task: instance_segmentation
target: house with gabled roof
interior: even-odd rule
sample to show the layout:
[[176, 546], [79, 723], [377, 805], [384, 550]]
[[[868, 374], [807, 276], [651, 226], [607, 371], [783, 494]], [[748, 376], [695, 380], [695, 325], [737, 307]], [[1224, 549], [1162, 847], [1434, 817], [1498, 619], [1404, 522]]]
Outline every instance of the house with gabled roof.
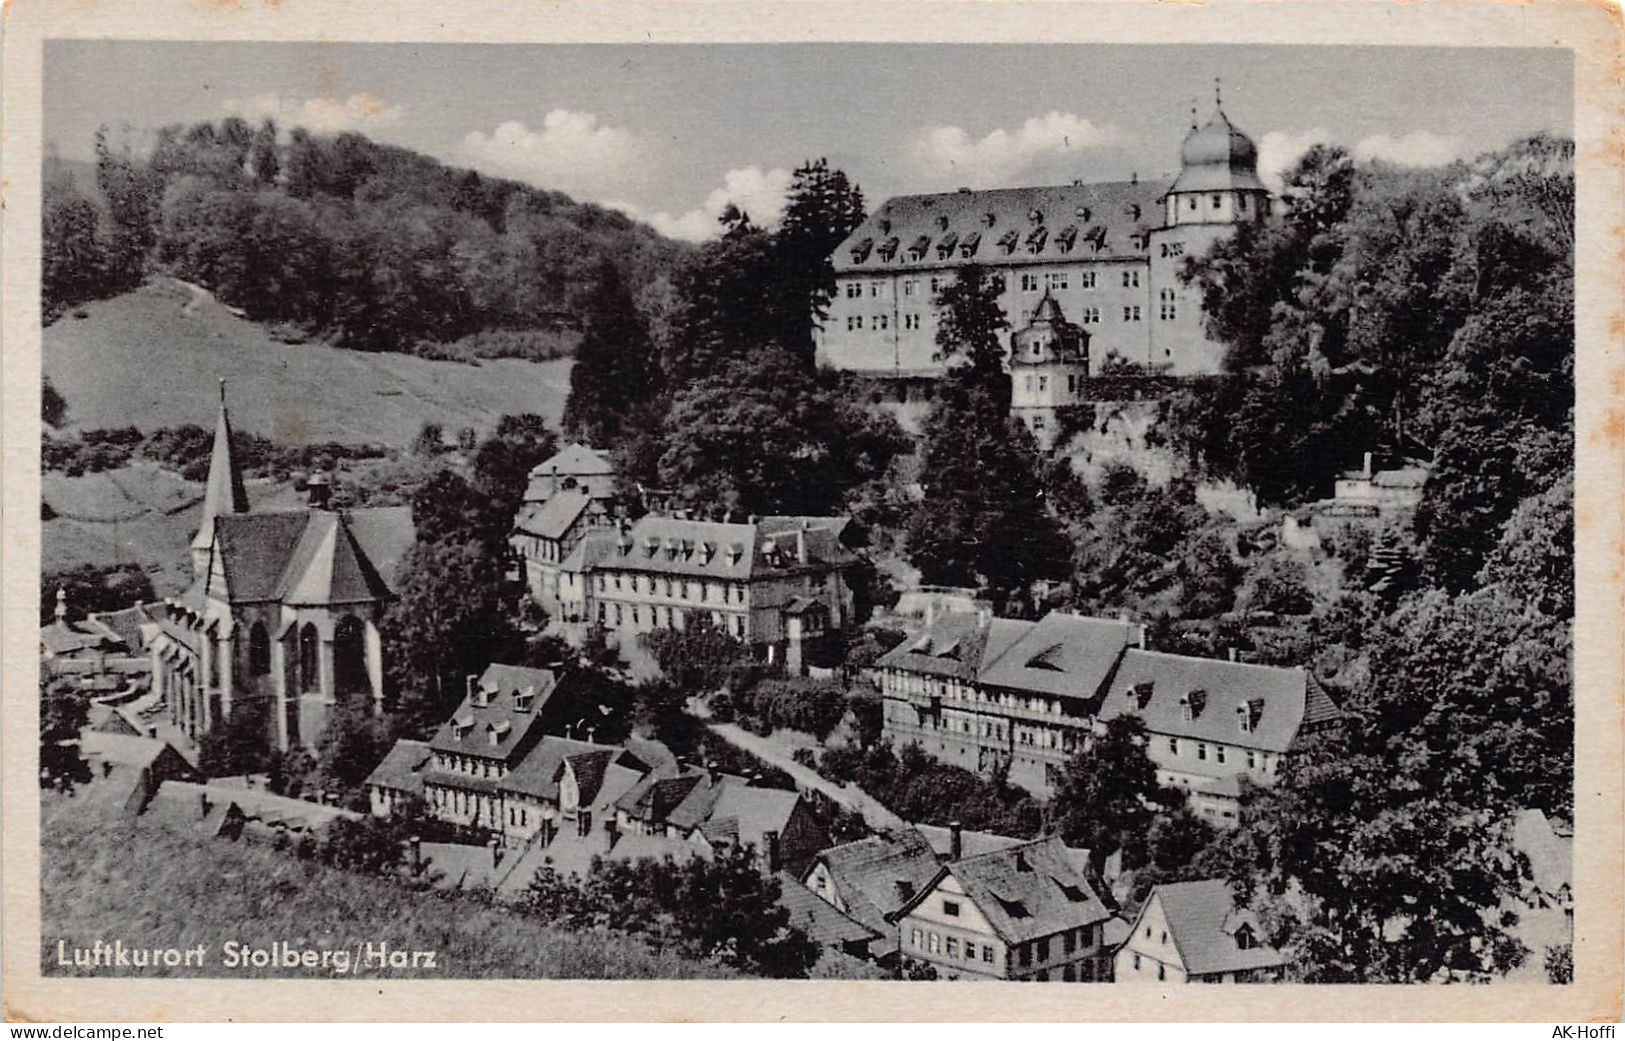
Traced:
[[560, 675], [552, 670], [493, 664], [479, 677], [469, 677], [467, 694], [452, 715], [439, 727], [427, 745], [431, 757], [422, 772], [425, 799], [437, 817], [452, 823], [501, 832], [504, 825], [503, 803], [499, 786], [542, 739], [545, 708], [559, 687]]
[[1236, 904], [1228, 883], [1217, 878], [1160, 885], [1153, 889], [1115, 955], [1115, 973], [1117, 981], [1141, 981], [1230, 983], [1267, 981], [1281, 977], [1287, 959], [1268, 943], [1257, 914]]
[[612, 523], [606, 502], [579, 488], [562, 490], [542, 501], [523, 503], [515, 517], [509, 542], [523, 566], [526, 586], [530, 596], [551, 618], [561, 615], [560, 583], [561, 569], [580, 541], [592, 530], [606, 527]]
[[528, 504], [545, 502], [561, 492], [576, 491], [598, 500], [606, 500], [614, 496], [615, 467], [608, 455], [590, 446], [577, 442], [570, 442], [531, 469], [523, 501]]
[[627, 747], [607, 745], [548, 735], [497, 786], [503, 801], [503, 840], [510, 846], [526, 845], [540, 836], [545, 840], [556, 834], [585, 836], [596, 827], [614, 829], [616, 802], [650, 776], [671, 776], [676, 770], [675, 763], [640, 754]]
[[409, 507], [381, 507], [343, 511], [331, 510], [329, 478], [318, 472], [307, 479], [308, 509], [252, 511], [233, 447], [223, 383], [200, 526], [191, 543], [194, 582], [184, 594], [167, 600], [150, 645], [154, 688], [168, 707], [172, 723], [195, 741], [244, 707], [265, 719], [268, 744], [280, 749], [314, 746], [335, 704], [357, 698], [373, 713], [382, 712], [384, 661], [378, 622], [394, 597], [399, 568], [416, 537]]
[[1112, 943], [1120, 921], [1109, 904], [1099, 895], [1076, 851], [1069, 850], [1058, 837], [1048, 837], [942, 864], [920, 891], [887, 917], [897, 924], [901, 957], [932, 966], [941, 978], [1087, 982], [1110, 980]]
[[1193, 809], [1218, 826], [1235, 825], [1244, 784], [1272, 784], [1283, 756], [1308, 736], [1340, 725], [1342, 714], [1325, 690], [1305, 669], [1218, 660], [1134, 649], [1126, 652], [1101, 703], [1097, 717], [1104, 723], [1125, 714], [1142, 719], [1149, 738], [1147, 753], [1157, 768], [1159, 783], [1187, 792]]

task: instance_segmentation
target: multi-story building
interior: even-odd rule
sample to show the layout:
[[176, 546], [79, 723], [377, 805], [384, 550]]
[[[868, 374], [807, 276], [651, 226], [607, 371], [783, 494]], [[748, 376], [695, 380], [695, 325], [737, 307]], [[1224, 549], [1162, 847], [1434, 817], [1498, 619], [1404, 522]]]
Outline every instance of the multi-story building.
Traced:
[[1056, 836], [956, 860], [941, 866], [931, 880], [889, 917], [898, 923], [902, 958], [931, 965], [942, 978], [1080, 982], [1111, 981], [1111, 954], [1119, 938], [1120, 921], [1097, 893], [1074, 855]]
[[1129, 713], [1144, 720], [1160, 782], [1188, 792], [1194, 809], [1221, 825], [1235, 822], [1242, 778], [1257, 784], [1271, 784], [1281, 757], [1303, 736], [1340, 723], [1337, 706], [1307, 671], [1146, 651], [1143, 627], [1124, 621], [1087, 618], [1055, 611], [1038, 622], [992, 618], [984, 613], [951, 612], [940, 616], [877, 661], [871, 672], [883, 696], [883, 733], [895, 744], [914, 742], [938, 759], [987, 773], [1008, 765], [1010, 780], [1040, 794], [1050, 791], [1054, 773], [1112, 719]]
[[615, 472], [613, 462], [602, 452], [577, 442], [571, 442], [554, 454], [531, 469], [524, 497], [526, 503], [543, 502], [564, 491], [578, 491], [595, 499], [606, 500], [614, 496]]
[[1119, 981], [1141, 982], [1150, 981], [1208, 983], [1232, 983], [1278, 979], [1287, 961], [1282, 954], [1265, 942], [1261, 923], [1251, 910], [1236, 906], [1227, 883], [1219, 878], [1155, 886], [1115, 955], [1115, 978]]
[[428, 758], [422, 769], [423, 796], [436, 817], [449, 822], [500, 833], [505, 825], [500, 785], [543, 737], [543, 711], [559, 687], [559, 676], [551, 670], [492, 664], [479, 678], [469, 677], [469, 690], [453, 715], [442, 724], [428, 744]]
[[787, 651], [792, 637], [845, 626], [853, 616], [853, 595], [844, 574], [857, 557], [840, 541], [849, 521], [841, 517], [765, 517], [742, 523], [724, 523], [651, 515], [613, 533], [592, 533], [577, 546], [561, 571], [560, 586], [567, 618], [578, 611], [583, 621], [597, 622], [617, 637], [624, 652], [636, 647], [637, 635], [662, 629], [681, 629], [703, 619], [744, 643], [763, 648], [770, 658]]
[[1081, 405], [1085, 398], [1086, 380], [1090, 372], [1089, 336], [1080, 326], [1068, 321], [1052, 295], [1046, 292], [1026, 327], [1013, 333], [1009, 365], [1011, 376], [1011, 415], [1024, 423], [1042, 447], [1049, 448], [1058, 436], [1060, 410]]
[[936, 346], [938, 292], [966, 265], [977, 264], [998, 282], [1002, 307], [1012, 331], [1026, 326], [1046, 292], [1090, 334], [1097, 367], [1111, 356], [1176, 375], [1215, 372], [1222, 361], [1222, 346], [1205, 335], [1198, 292], [1179, 279], [1180, 266], [1244, 223], [1270, 216], [1272, 196], [1258, 177], [1256, 147], [1219, 109], [1204, 127], [1192, 126], [1180, 150], [1181, 170], [1174, 180], [1138, 180], [891, 197], [875, 211], [832, 253], [837, 289], [817, 338], [818, 361], [828, 367], [888, 378], [937, 378], [946, 368]]

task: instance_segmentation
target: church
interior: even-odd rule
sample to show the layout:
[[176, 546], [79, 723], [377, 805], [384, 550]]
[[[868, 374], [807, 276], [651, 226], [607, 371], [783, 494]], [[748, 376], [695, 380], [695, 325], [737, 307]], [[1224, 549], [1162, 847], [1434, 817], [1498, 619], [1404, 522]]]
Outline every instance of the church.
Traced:
[[302, 509], [251, 510], [242, 474], [235, 459], [223, 380], [200, 526], [191, 543], [193, 582], [184, 594], [167, 600], [151, 646], [152, 675], [172, 723], [194, 741], [240, 712], [263, 720], [270, 748], [313, 747], [340, 699], [362, 698], [372, 713], [382, 712], [384, 660], [378, 622], [395, 593], [396, 571], [416, 538], [409, 507], [379, 507], [340, 512], [331, 508], [329, 479], [318, 472], [307, 480], [308, 506]]
[[1257, 147], [1217, 106], [1209, 122], [1199, 128], [1194, 118], [1180, 150], [1180, 171], [1173, 180], [1119, 181], [901, 196], [888, 199], [840, 244], [832, 256], [837, 289], [817, 338], [817, 359], [825, 367], [886, 379], [935, 379], [946, 371], [937, 349], [936, 296], [962, 266], [979, 265], [996, 281], [1010, 332], [1029, 326], [1046, 294], [1050, 319], [1058, 312], [1088, 333], [1088, 369], [1097, 375], [1111, 358], [1159, 373], [1181, 376], [1218, 372], [1224, 348], [1205, 334], [1199, 294], [1177, 277], [1181, 266], [1243, 223], [1268, 219], [1275, 201], [1257, 174]]

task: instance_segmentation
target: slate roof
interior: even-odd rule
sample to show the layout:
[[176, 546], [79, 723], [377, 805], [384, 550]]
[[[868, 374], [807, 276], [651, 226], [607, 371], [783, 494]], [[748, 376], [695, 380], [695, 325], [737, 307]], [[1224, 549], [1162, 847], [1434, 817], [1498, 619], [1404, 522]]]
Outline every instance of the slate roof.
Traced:
[[162, 601], [154, 601], [115, 611], [89, 614], [87, 620], [105, 629], [132, 651], [140, 651], [144, 646], [142, 626], [158, 623], [164, 616], [166, 608]]
[[[628, 532], [612, 537], [610, 554], [599, 559], [599, 566], [619, 570], [697, 578], [744, 581], [770, 574], [792, 574], [803, 570], [845, 566], [857, 558], [839, 540], [846, 523], [844, 518], [808, 519], [807, 529], [786, 522], [801, 518], [770, 518], [764, 523], [728, 523], [647, 515], [635, 523]], [[798, 544], [805, 540], [808, 564], [799, 563]]]
[[578, 573], [589, 571], [616, 555], [618, 534], [612, 530], [597, 530], [586, 533], [575, 545], [559, 566], [562, 571]]
[[1429, 467], [1416, 466], [1378, 471], [1372, 477], [1372, 484], [1377, 487], [1401, 489], [1419, 489], [1424, 486], [1429, 475]]
[[[541, 711], [557, 687], [559, 677], [551, 670], [491, 664], [476, 682], [477, 690], [463, 698], [457, 709], [437, 730], [430, 742], [433, 751], [509, 761], [529, 744], [527, 736], [539, 723]], [[515, 696], [529, 685], [536, 689], [528, 708], [521, 709]], [[467, 733], [460, 739], [457, 735], [462, 723], [468, 724]]]
[[894, 920], [903, 917], [945, 878], [952, 874], [1001, 939], [1009, 943], [1018, 943], [1107, 920], [1113, 916], [1085, 876], [1076, 870], [1071, 856], [1057, 836], [971, 857], [943, 866], [931, 884], [891, 916]]
[[400, 563], [416, 537], [409, 508], [379, 507], [339, 514], [324, 510], [293, 510], [219, 516], [215, 521], [215, 552], [221, 556], [230, 603], [276, 600], [305, 605], [368, 602], [390, 597]]
[[[831, 256], [837, 274], [944, 269], [974, 262], [989, 267], [1021, 266], [1044, 262], [1145, 258], [1148, 253], [1137, 238], [1161, 223], [1160, 200], [1170, 185], [1168, 181], [1152, 180], [996, 189], [899, 196], [888, 199], [846, 238]], [[926, 248], [922, 256], [911, 251], [923, 238]], [[1013, 250], [1001, 246], [1014, 232]]]
[[753, 787], [740, 780], [726, 779], [706, 821], [714, 827], [724, 822], [731, 822], [735, 839], [743, 846], [754, 846], [759, 853], [765, 850], [764, 834], [773, 830], [783, 837], [790, 819], [802, 800], [798, 792], [762, 787]]
[[533, 467], [528, 476], [532, 477], [559, 476], [578, 476], [611, 475], [615, 472], [613, 463], [606, 455], [591, 447], [577, 442], [570, 442], [552, 456]]
[[515, 530], [527, 534], [554, 540], [562, 539], [577, 523], [593, 504], [595, 500], [580, 490], [572, 489], [559, 492], [541, 502], [527, 502], [520, 508], [514, 523]]
[[705, 775], [693, 772], [674, 776], [660, 776], [654, 773], [647, 775], [615, 801], [615, 807], [636, 819], [648, 821], [665, 821], [672, 810], [684, 800]]
[[1208, 123], [1198, 130], [1193, 129], [1186, 137], [1181, 147], [1182, 171], [1169, 191], [1192, 192], [1231, 190], [1267, 190], [1256, 174], [1257, 156], [1256, 147], [1250, 138], [1232, 124], [1222, 110], [1216, 110]]
[[[558, 795], [557, 781], [562, 764], [567, 757], [598, 751], [613, 752], [613, 748], [546, 734], [537, 744], [501, 781], [499, 789], [555, 800]], [[590, 803], [592, 798], [583, 793], [583, 801]]]
[[945, 612], [937, 617], [930, 626], [910, 636], [876, 661], [875, 668], [895, 669], [921, 674], [949, 677], [967, 681], [975, 678], [981, 666], [991, 623], [978, 614], [969, 612]]
[[696, 857], [709, 860], [710, 856], [704, 849], [686, 840], [664, 836], [627, 833], [621, 836], [606, 854], [606, 859], [617, 861], [632, 862], [644, 859], [662, 860], [669, 858], [679, 863]]
[[776, 876], [780, 884], [780, 896], [778, 903], [789, 911], [790, 916], [788, 924], [801, 929], [809, 938], [822, 945], [835, 947], [878, 940], [885, 934], [872, 929], [834, 907], [810, 890], [791, 874], [781, 871]]
[[242, 474], [236, 463], [231, 441], [232, 435], [222, 381], [220, 406], [211, 451], [211, 459], [206, 481], [201, 524], [192, 544], [195, 548], [206, 546], [211, 532], [210, 521], [226, 515], [247, 513], [249, 506]]
[[[1014, 847], [1030, 840], [984, 832], [961, 829], [961, 857], [967, 857]], [[951, 828], [934, 825], [919, 823], [913, 825], [914, 829], [927, 840], [936, 856], [941, 860], [946, 860], [951, 856], [952, 844]]]
[[263, 790], [212, 784], [168, 780], [163, 783], [153, 801], [154, 805], [162, 801], [168, 806], [185, 808], [195, 819], [201, 809], [199, 798], [206, 795], [212, 806], [235, 806], [243, 817], [305, 830], [315, 830], [338, 819], [361, 820], [363, 815], [346, 809], [282, 796]]
[[54, 655], [67, 655], [83, 650], [114, 649], [126, 646], [117, 634], [106, 628], [92, 624], [66, 622], [58, 620], [40, 628], [40, 642]]
[[[1138, 715], [1151, 733], [1242, 746], [1277, 753], [1288, 750], [1304, 722], [1310, 681], [1305, 670], [1217, 660], [1133, 649], [1126, 652], [1097, 715], [1104, 722], [1122, 715]], [[1200, 690], [1201, 709], [1190, 721], [1183, 718], [1181, 699]], [[1150, 683], [1150, 701], [1140, 706], [1135, 688]], [[1253, 719], [1253, 730], [1245, 733], [1238, 722], [1244, 708]], [[1337, 711], [1316, 703], [1317, 715]]]
[[1093, 700], [1130, 643], [1140, 637], [1142, 627], [1125, 621], [1091, 618], [1053, 611], [995, 655], [987, 654], [977, 679], [980, 683], [1025, 691], [1034, 691], [1082, 700]]
[[896, 929], [886, 917], [925, 889], [939, 875], [940, 863], [927, 840], [911, 828], [893, 834], [872, 836], [826, 849], [820, 853], [802, 877], [809, 877], [820, 861], [825, 865], [837, 897], [847, 905], [847, 914], [883, 939], [876, 955], [882, 955], [897, 947]]
[[[1201, 975], [1281, 966], [1286, 961], [1279, 951], [1262, 944], [1262, 928], [1250, 911], [1235, 906], [1228, 884], [1218, 878], [1161, 885], [1154, 888], [1145, 905], [1148, 909], [1154, 900], [1160, 902], [1170, 935], [1187, 973]], [[1261, 945], [1243, 950], [1236, 944], [1235, 933], [1241, 925], [1248, 925]]]
[[365, 780], [365, 787], [377, 786], [423, 795], [423, 770], [431, 758], [429, 745], [425, 742], [402, 739], [397, 741], [384, 758]]

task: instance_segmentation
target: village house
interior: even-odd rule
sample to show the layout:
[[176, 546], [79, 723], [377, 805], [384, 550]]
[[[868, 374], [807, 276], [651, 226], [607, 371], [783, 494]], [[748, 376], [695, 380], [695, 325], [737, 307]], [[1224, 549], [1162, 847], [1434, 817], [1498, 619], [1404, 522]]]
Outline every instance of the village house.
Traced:
[[416, 538], [408, 507], [380, 507], [341, 512], [330, 509], [330, 483], [323, 473], [308, 478], [309, 509], [252, 512], [234, 454], [223, 383], [200, 526], [191, 544], [194, 583], [183, 595], [165, 601], [166, 611], [155, 627], [150, 650], [154, 687], [169, 708], [172, 723], [195, 741], [241, 710], [263, 715], [269, 745], [282, 750], [315, 744], [335, 705], [344, 699], [360, 698], [372, 713], [382, 712], [384, 660], [378, 622], [395, 593], [396, 570]]
[[888, 917], [897, 923], [902, 958], [931, 965], [941, 978], [1084, 982], [1111, 980], [1111, 956], [1120, 923], [1087, 876], [1086, 854], [1069, 850], [1055, 836], [952, 861], [941, 866], [919, 891]]
[[586, 836], [596, 827], [614, 829], [616, 800], [650, 775], [670, 776], [676, 772], [676, 762], [664, 748], [653, 742], [639, 742], [641, 755], [632, 749], [549, 735], [498, 785], [503, 807], [503, 841], [508, 846], [523, 846], [539, 838], [544, 846], [558, 833]]
[[853, 594], [844, 574], [857, 558], [841, 541], [850, 521], [844, 517], [767, 517], [732, 523], [649, 515], [613, 533], [596, 533], [582, 540], [560, 570], [560, 597], [568, 618], [578, 602], [581, 619], [601, 625], [617, 639], [623, 654], [636, 665], [642, 662], [636, 637], [657, 630], [686, 628], [702, 619], [773, 660], [801, 658], [803, 642], [847, 625], [853, 617]]
[[577, 491], [595, 500], [604, 501], [611, 499], [615, 493], [615, 471], [613, 463], [607, 455], [587, 445], [571, 442], [530, 470], [523, 501], [528, 504], [545, 502], [564, 491]]
[[468, 692], [452, 716], [441, 725], [428, 744], [430, 759], [422, 771], [423, 794], [433, 814], [443, 821], [501, 833], [504, 825], [503, 801], [498, 786], [543, 737], [543, 711], [558, 689], [560, 676], [552, 670], [492, 664], [478, 678], [470, 677]]
[[1125, 714], [1142, 719], [1148, 736], [1147, 754], [1156, 767], [1159, 784], [1186, 792], [1193, 810], [1213, 824], [1232, 827], [1237, 821], [1243, 782], [1258, 785], [1273, 784], [1283, 755], [1308, 736], [1340, 725], [1342, 714], [1320, 684], [1304, 670], [1130, 649], [1124, 654], [1096, 715], [1102, 724]]
[[1115, 957], [1115, 974], [1117, 981], [1157, 981], [1207, 983], [1233, 983], [1278, 980], [1287, 961], [1280, 952], [1265, 943], [1261, 924], [1252, 910], [1236, 907], [1227, 882], [1217, 879], [1159, 885], [1152, 890]]
[[524, 567], [525, 586], [530, 596], [549, 616], [559, 617], [561, 613], [560, 574], [562, 565], [589, 531], [610, 525], [610, 517], [604, 501], [593, 497], [580, 489], [569, 489], [558, 492], [543, 502], [524, 502], [516, 516], [509, 542]]
[[1245, 224], [1268, 219], [1274, 206], [1270, 193], [1258, 176], [1256, 145], [1217, 108], [1208, 123], [1198, 129], [1195, 117], [1180, 149], [1180, 171], [1174, 181], [1130, 179], [1126, 181], [952, 192], [890, 198], [875, 210], [830, 254], [837, 281], [828, 316], [815, 335], [820, 365], [892, 380], [940, 379], [946, 365], [937, 348], [938, 294], [966, 265], [977, 264], [997, 282], [1000, 304], [1012, 331], [1027, 326], [1046, 292], [1092, 336], [1091, 350], [1099, 361], [1113, 354], [1127, 362], [1180, 375], [1218, 372], [1224, 347], [1205, 332], [1200, 293], [1179, 278], [1181, 266]]
[[1089, 335], [1082, 327], [1068, 321], [1050, 291], [1046, 291], [1033, 313], [1030, 323], [1012, 334], [1009, 362], [1011, 377], [1011, 415], [1027, 427], [1042, 448], [1048, 449], [1056, 442], [1062, 410], [1082, 405], [1086, 395], [1086, 380], [1090, 373]]
[[1234, 823], [1242, 776], [1257, 784], [1271, 783], [1281, 758], [1301, 736], [1338, 725], [1341, 716], [1332, 700], [1306, 671], [1146, 651], [1143, 627], [1129, 622], [1053, 612], [1037, 622], [994, 618], [987, 612], [944, 612], [878, 660], [869, 672], [882, 694], [883, 736], [895, 745], [915, 743], [937, 759], [988, 774], [1007, 765], [1011, 781], [1042, 795], [1052, 790], [1054, 774], [1114, 717], [1130, 713], [1144, 719], [1151, 740], [1148, 750], [1163, 783], [1189, 792], [1194, 809], [1218, 824]]
[[137, 814], [143, 811], [165, 781], [196, 781], [200, 776], [191, 763], [169, 743], [148, 734], [128, 734], [123, 727], [104, 724], [87, 728], [80, 733], [79, 750], [90, 770], [92, 798], [114, 802], [126, 813]]

